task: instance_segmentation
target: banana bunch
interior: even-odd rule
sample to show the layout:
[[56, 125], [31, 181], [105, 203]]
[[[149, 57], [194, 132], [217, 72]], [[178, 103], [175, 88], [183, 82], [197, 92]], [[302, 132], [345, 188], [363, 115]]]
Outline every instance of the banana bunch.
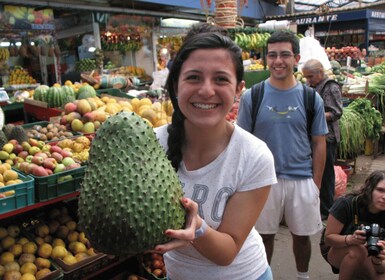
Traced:
[[263, 48], [266, 44], [267, 39], [270, 37], [270, 33], [264, 32], [266, 33], [255, 33], [247, 34], [243, 32], [239, 32], [241, 33], [236, 33], [234, 39], [235, 43], [239, 45], [243, 50], [250, 50], [254, 49]]
[[0, 48], [0, 61], [6, 61], [8, 60], [10, 56], [10, 52], [9, 52], [8, 48]]
[[29, 12], [27, 7], [15, 6], [10, 5], [6, 5], [4, 8], [4, 10], [10, 13], [14, 18], [19, 19], [26, 19], [28, 16], [28, 12]]

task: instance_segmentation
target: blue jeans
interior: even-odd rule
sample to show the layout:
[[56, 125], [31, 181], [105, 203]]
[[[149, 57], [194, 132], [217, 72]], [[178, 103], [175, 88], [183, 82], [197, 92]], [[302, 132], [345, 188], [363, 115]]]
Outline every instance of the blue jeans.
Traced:
[[273, 280], [273, 277], [271, 267], [269, 266], [261, 276], [257, 279], [255, 280]]
[[[273, 280], [273, 277], [270, 265], [261, 276], [257, 279], [255, 280]], [[171, 280], [168, 276], [167, 279], [167, 280]]]

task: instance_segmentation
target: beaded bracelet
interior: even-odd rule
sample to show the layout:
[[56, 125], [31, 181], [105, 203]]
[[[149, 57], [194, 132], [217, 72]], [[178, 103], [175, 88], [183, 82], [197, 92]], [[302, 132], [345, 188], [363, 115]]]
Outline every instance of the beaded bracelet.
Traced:
[[205, 220], [202, 219], [202, 221], [201, 225], [199, 229], [196, 229], [195, 234], [195, 239], [196, 239], [202, 236], [206, 232], [207, 228], [207, 222], [206, 224]]

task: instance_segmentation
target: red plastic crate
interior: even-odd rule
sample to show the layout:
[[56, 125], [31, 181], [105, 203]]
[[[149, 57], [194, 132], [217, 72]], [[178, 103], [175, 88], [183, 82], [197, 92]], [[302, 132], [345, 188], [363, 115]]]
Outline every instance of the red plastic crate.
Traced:
[[44, 121], [49, 121], [51, 117], [53, 117], [60, 116], [63, 112], [64, 111], [58, 108], [47, 108], [24, 102], [24, 112], [37, 120]]

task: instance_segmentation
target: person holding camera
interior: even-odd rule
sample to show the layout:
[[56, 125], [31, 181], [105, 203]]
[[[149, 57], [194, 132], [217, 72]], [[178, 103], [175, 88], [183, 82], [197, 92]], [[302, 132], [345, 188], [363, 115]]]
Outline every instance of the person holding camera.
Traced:
[[325, 232], [325, 244], [331, 247], [329, 250], [323, 254], [335, 273], [339, 273], [339, 279], [377, 279], [385, 279], [385, 181], [385, 171], [373, 171], [367, 178], [363, 186], [358, 190], [345, 195], [337, 199], [329, 211], [329, 215]]

